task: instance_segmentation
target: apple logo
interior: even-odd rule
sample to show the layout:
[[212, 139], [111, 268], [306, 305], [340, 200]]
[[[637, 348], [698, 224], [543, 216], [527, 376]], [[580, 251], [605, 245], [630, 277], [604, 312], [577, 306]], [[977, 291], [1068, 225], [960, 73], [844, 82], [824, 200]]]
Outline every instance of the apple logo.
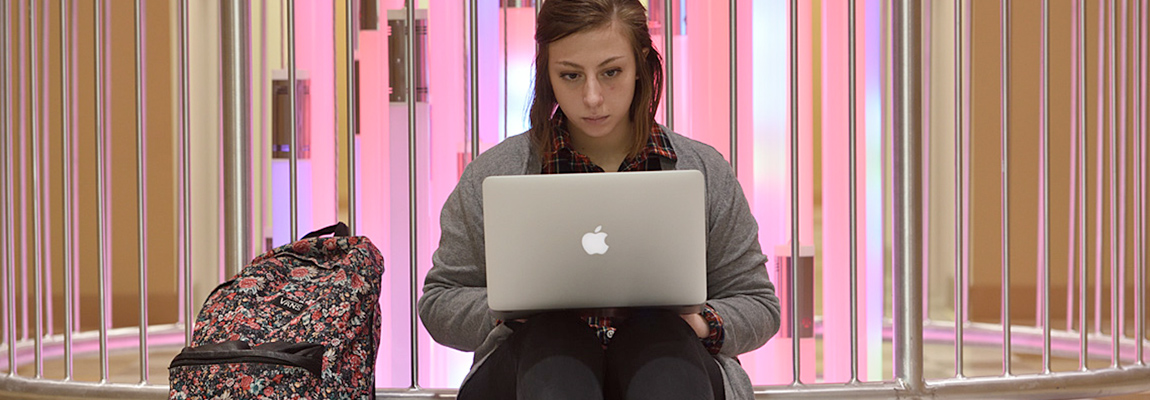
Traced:
[[604, 232], [601, 232], [602, 227], [601, 225], [596, 228], [594, 232], [590, 232], [585, 234], [582, 239], [582, 245], [584, 249], [589, 255], [600, 254], [604, 254], [609, 248], [605, 241], [608, 234]]

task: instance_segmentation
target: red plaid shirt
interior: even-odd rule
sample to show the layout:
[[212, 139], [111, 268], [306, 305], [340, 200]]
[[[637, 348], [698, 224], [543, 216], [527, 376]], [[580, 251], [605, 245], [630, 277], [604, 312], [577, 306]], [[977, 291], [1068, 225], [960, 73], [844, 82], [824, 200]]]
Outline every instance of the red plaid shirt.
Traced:
[[[605, 170], [592, 162], [590, 158], [578, 152], [572, 147], [570, 135], [560, 118], [556, 125], [558, 127], [551, 155], [544, 164], [542, 170], [542, 174], [604, 172]], [[653, 128], [647, 144], [638, 156], [625, 159], [618, 168], [618, 172], [637, 171], [654, 171], [661, 170], [660, 157], [666, 158], [672, 161], [677, 159], [669, 139], [656, 124]]]
[[[590, 158], [578, 152], [571, 146], [570, 135], [565, 128], [564, 120], [561, 120], [555, 125], [559, 127], [554, 143], [554, 147], [550, 156], [543, 166], [541, 174], [605, 172], [603, 168], [593, 163]], [[673, 161], [677, 159], [669, 139], [659, 126], [655, 125], [644, 149], [636, 156], [625, 159], [619, 167], [618, 172], [635, 171], [654, 171], [661, 170], [661, 157]], [[702, 313], [710, 328], [710, 336], [700, 339], [710, 353], [717, 354], [721, 349], [724, 338], [723, 320], [710, 305], [706, 305]], [[588, 325], [594, 329], [604, 346], [608, 345], [616, 330], [611, 317], [587, 317]]]

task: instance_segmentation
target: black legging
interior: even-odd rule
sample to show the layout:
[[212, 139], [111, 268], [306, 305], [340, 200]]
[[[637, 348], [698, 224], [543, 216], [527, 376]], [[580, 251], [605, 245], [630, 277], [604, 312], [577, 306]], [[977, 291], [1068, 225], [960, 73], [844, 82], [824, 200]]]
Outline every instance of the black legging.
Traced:
[[481, 399], [724, 399], [722, 372], [714, 358], [706, 351], [690, 326], [673, 312], [651, 310], [634, 314], [620, 324], [606, 350], [585, 320], [570, 312], [555, 312], [533, 316], [523, 323], [508, 322], [514, 332], [487, 359], [464, 384], [458, 396], [460, 400]]

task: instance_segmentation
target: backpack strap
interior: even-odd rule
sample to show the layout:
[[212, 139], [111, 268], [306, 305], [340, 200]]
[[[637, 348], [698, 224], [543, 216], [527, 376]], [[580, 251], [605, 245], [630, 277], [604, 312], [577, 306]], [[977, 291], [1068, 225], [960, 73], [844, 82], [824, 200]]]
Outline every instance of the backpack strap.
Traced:
[[350, 236], [350, 231], [347, 225], [342, 222], [338, 222], [335, 224], [310, 233], [309, 233], [300, 239], [305, 239], [318, 237], [330, 234], [337, 237], [342, 236]]

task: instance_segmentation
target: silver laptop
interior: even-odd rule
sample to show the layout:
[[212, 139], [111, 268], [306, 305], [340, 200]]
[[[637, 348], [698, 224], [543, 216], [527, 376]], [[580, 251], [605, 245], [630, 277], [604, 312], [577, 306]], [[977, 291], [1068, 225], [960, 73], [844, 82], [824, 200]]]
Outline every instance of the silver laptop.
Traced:
[[706, 299], [705, 222], [704, 178], [699, 171], [654, 171], [642, 172], [507, 176], [488, 177], [483, 184], [488, 307], [500, 318], [516, 318], [547, 310], [569, 309], [605, 315], [616, 315], [634, 308], [657, 307], [697, 313]]

